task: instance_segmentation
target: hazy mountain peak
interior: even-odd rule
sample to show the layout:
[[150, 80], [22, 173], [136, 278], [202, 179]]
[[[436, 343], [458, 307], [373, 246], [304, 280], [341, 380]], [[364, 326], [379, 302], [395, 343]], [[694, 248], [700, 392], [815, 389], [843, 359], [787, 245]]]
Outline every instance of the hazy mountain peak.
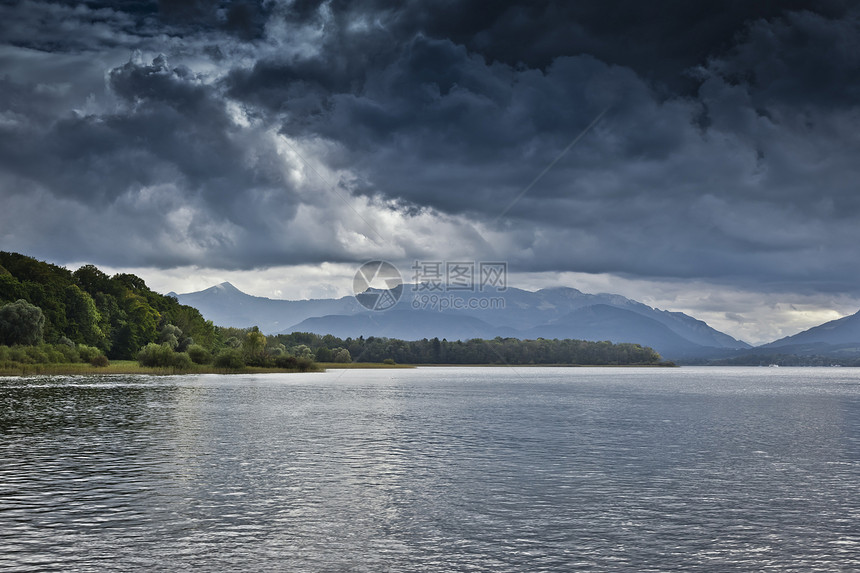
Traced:
[[229, 282], [226, 281], [212, 287], [208, 290], [245, 294], [239, 289], [233, 285]]
[[564, 294], [570, 296], [581, 296], [585, 294], [581, 291], [577, 289], [572, 287], [560, 286], [556, 286], [552, 287], [548, 287], [540, 289], [535, 292], [540, 293], [553, 293]]

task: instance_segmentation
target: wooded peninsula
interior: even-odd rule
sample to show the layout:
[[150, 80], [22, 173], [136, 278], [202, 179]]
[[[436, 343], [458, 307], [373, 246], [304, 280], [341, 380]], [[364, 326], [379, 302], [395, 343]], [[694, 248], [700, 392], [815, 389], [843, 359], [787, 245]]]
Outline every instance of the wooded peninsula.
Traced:
[[447, 341], [436, 338], [410, 341], [369, 336], [352, 339], [302, 332], [266, 336], [256, 327], [241, 328], [216, 326], [193, 307], [180, 304], [175, 298], [151, 291], [142, 279], [130, 273], [109, 276], [91, 264], [73, 271], [17, 253], [0, 252], [0, 373], [18, 373], [22, 366], [44, 364], [86, 364], [105, 368], [113, 361], [136, 361], [140, 367], [173, 372], [218, 371], [242, 371], [251, 368], [303, 371], [319, 369], [318, 363], [446, 364], [567, 365], [662, 365], [661, 358], [653, 349], [636, 344], [566, 340], [500, 338]]

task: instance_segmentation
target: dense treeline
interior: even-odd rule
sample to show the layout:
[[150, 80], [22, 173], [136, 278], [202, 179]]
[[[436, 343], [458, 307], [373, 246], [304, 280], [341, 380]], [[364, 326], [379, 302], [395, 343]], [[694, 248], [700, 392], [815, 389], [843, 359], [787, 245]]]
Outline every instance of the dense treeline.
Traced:
[[[5, 310], [6, 322], [0, 325], [1, 345], [49, 343], [55, 345], [84, 345], [97, 348], [111, 359], [135, 359], [141, 347], [153, 342], [161, 342], [166, 326], [171, 325], [170, 333], [176, 338], [176, 348], [184, 349], [196, 343], [211, 352], [217, 349], [217, 331], [211, 321], [206, 321], [196, 309], [179, 304], [175, 299], [151, 291], [139, 277], [129, 274], [118, 274], [110, 277], [91, 264], [73, 271], [16, 253], [0, 252], [0, 310]], [[43, 321], [36, 341], [28, 327], [36, 320]], [[42, 319], [35, 315], [32, 306], [40, 311]], [[28, 334], [18, 338], [19, 332]]]
[[287, 370], [308, 371], [318, 369], [309, 350], [305, 345], [289, 349], [274, 341], [269, 341], [256, 326], [248, 329], [222, 328], [217, 329], [220, 350], [215, 355], [200, 345], [192, 344], [185, 351], [177, 350], [177, 346], [167, 342], [147, 344], [138, 354], [138, 361], [142, 366], [168, 368], [183, 371], [191, 369], [193, 364], [210, 365], [222, 370], [239, 370], [249, 366]]
[[295, 333], [270, 337], [273, 342], [288, 348], [304, 345], [312, 352], [317, 360], [323, 362], [332, 361], [336, 353], [345, 350], [354, 362], [382, 362], [386, 360], [409, 364], [582, 364], [597, 365], [652, 364], [660, 363], [661, 357], [653, 349], [636, 344], [586, 341], [578, 340], [521, 340], [513, 338], [497, 338], [490, 340], [474, 339], [466, 341], [429, 340], [409, 341], [372, 337], [348, 338], [344, 340], [330, 335], [321, 336], [310, 333]]

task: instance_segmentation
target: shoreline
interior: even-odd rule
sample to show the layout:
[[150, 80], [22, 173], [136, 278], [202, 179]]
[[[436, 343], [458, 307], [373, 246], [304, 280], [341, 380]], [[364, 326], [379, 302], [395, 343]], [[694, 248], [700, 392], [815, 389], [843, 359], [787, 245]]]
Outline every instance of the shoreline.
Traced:
[[[87, 363], [64, 363], [24, 364], [14, 367], [0, 367], [0, 377], [86, 375], [150, 375], [157, 376], [211, 374], [276, 374], [283, 373], [290, 374], [303, 372], [297, 369], [269, 368], [248, 366], [237, 370], [219, 368], [209, 365], [196, 365], [192, 368], [184, 370], [169, 368], [140, 366], [137, 361], [129, 361], [117, 360], [104, 367], [97, 367]], [[655, 368], [678, 367], [673, 363], [645, 364], [590, 365], [586, 364], [452, 364], [448, 363], [428, 364], [345, 363], [325, 363], [315, 363], [315, 367], [304, 372], [323, 372], [330, 370], [375, 369], [412, 369], [420, 367], [439, 368], [455, 368], [459, 367], [478, 368], [500, 367], [509, 368]]]
[[[238, 370], [218, 368], [211, 365], [196, 365], [188, 369], [178, 369], [167, 367], [153, 367], [141, 366], [137, 361], [129, 360], [117, 360], [112, 362], [107, 366], [99, 367], [86, 363], [58, 363], [24, 364], [14, 367], [0, 367], [0, 377], [6, 377], [44, 375], [128, 375], [138, 374], [162, 376], [169, 375], [222, 374], [292, 373], [300, 373], [299, 369], [267, 368], [246, 366]], [[325, 369], [317, 365], [306, 372], [321, 372]]]

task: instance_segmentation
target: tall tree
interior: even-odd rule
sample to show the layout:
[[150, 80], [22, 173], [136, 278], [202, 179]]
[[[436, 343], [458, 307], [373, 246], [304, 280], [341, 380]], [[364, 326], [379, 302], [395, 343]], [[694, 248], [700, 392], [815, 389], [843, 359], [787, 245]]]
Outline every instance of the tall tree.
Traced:
[[45, 323], [45, 317], [40, 308], [33, 305], [21, 299], [0, 307], [0, 344], [9, 345], [19, 344], [26, 345], [33, 345], [41, 343], [43, 339], [43, 331]]

